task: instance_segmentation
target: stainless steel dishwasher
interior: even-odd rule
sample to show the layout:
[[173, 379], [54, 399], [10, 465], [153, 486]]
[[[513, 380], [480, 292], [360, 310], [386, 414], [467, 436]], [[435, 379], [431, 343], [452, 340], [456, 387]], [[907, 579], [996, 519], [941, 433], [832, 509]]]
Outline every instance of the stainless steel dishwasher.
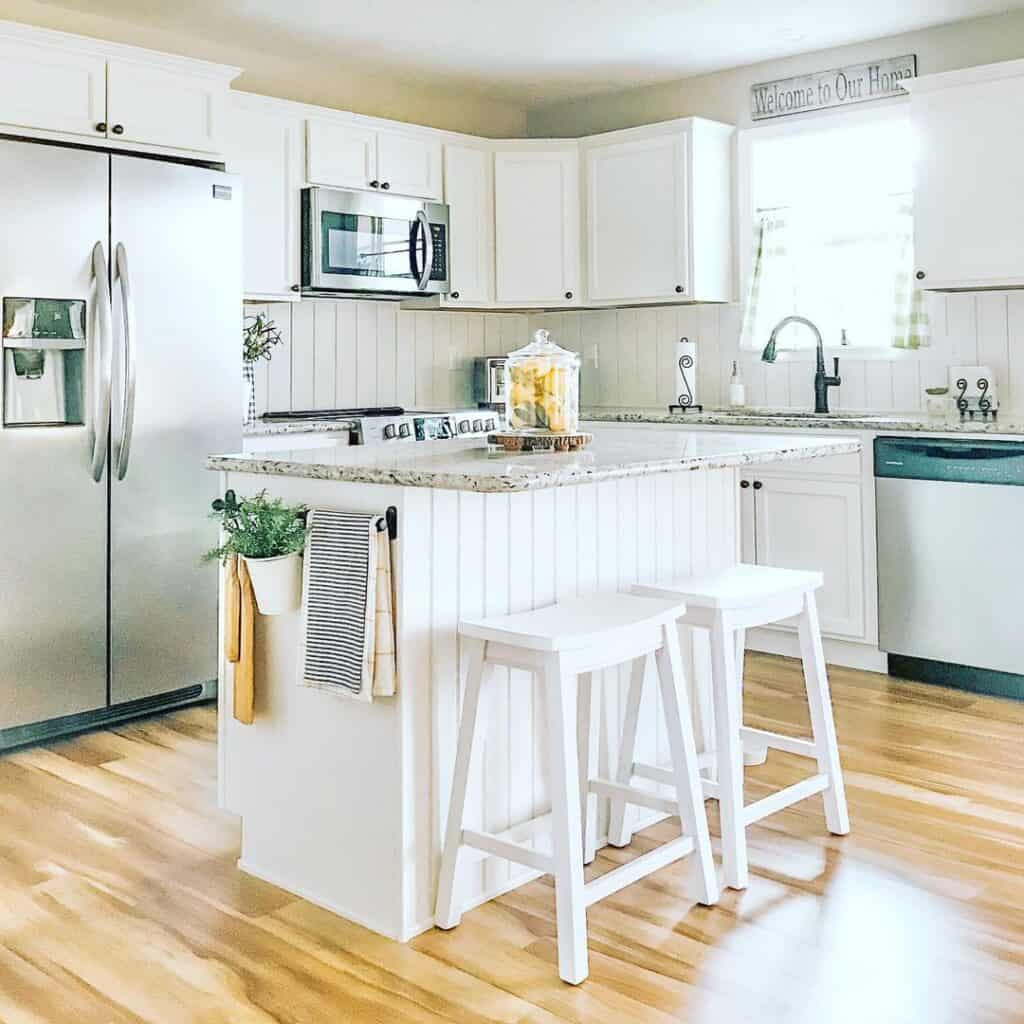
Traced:
[[889, 654], [889, 671], [898, 676], [1024, 699], [1024, 442], [927, 438], [878, 437], [874, 444], [878, 549], [879, 629], [880, 648]]

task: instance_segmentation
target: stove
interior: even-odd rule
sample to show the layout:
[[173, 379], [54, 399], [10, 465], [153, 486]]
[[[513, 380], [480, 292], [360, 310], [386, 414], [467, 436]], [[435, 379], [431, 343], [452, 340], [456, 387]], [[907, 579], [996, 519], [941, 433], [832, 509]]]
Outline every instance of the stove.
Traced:
[[400, 406], [323, 410], [290, 411], [266, 413], [262, 418], [266, 422], [280, 422], [351, 421], [350, 443], [354, 445], [392, 444], [474, 438], [484, 436], [501, 428], [501, 419], [495, 411], [485, 409], [431, 410], [416, 410], [408, 411]]

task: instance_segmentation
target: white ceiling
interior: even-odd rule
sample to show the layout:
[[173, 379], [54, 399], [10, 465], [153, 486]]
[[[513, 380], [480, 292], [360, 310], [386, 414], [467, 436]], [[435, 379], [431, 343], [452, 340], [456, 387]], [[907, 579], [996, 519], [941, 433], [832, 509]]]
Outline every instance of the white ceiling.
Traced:
[[426, 83], [459, 88], [526, 106], [684, 77], [1022, 7], [1024, 0], [481, 0], [177, 0], [48, 0], [50, 5], [258, 49], [280, 57], [305, 52], [315, 60], [334, 59], [381, 73], [420, 78]]

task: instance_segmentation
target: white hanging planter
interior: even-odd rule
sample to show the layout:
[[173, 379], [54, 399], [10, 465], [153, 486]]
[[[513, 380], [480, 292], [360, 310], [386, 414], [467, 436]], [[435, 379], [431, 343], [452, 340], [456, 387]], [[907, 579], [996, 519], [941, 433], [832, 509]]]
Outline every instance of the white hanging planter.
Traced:
[[250, 576], [258, 610], [261, 615], [274, 615], [295, 611], [300, 607], [302, 582], [300, 553], [296, 552], [287, 555], [265, 558], [243, 558]]

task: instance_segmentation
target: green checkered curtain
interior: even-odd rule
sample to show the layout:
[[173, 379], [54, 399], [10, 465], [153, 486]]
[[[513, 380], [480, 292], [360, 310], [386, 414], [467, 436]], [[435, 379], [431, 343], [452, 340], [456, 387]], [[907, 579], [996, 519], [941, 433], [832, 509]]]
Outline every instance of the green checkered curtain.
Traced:
[[898, 254], [897, 268], [894, 281], [893, 325], [892, 346], [901, 349], [916, 349], [930, 345], [930, 322], [923, 292], [914, 286], [913, 214], [911, 199], [906, 196], [894, 197], [894, 246]]
[[755, 242], [744, 312], [740, 346], [746, 350], [760, 350], [768, 339], [772, 327], [784, 316], [793, 311], [798, 300], [793, 265], [791, 239], [786, 209], [760, 212], [755, 228]]

